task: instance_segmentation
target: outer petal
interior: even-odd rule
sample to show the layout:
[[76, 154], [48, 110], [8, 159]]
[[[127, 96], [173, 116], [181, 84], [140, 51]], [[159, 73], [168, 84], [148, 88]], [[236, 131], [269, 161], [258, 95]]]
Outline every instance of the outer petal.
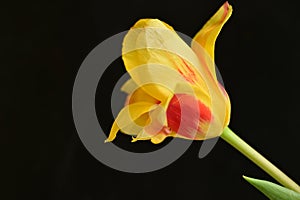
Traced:
[[201, 74], [202, 67], [196, 55], [191, 49], [176, 33], [171, 27], [156, 19], [144, 19], [138, 21], [131, 29], [125, 37], [123, 42], [122, 57], [127, 70], [136, 84], [144, 89], [148, 93], [162, 102], [165, 102], [170, 96], [174, 94], [174, 90], [178, 82], [188, 82], [201, 88], [202, 92], [208, 94], [208, 88]]
[[225, 97], [226, 107], [226, 114], [224, 122], [224, 127], [228, 126], [230, 120], [231, 110], [231, 103], [229, 97], [229, 96], [222, 85], [220, 84], [219, 83], [221, 90], [222, 90]]
[[[202, 47], [206, 50], [211, 59], [214, 60], [214, 55], [215, 41], [223, 26], [232, 14], [232, 8], [227, 1], [223, 5], [211, 18], [195, 36], [192, 42], [192, 48], [196, 53], [196, 54], [202, 58], [203, 54], [200, 49]], [[210, 65], [209, 67], [212, 75], [215, 76], [215, 67], [214, 65]], [[200, 45], [201, 47], [198, 46]]]

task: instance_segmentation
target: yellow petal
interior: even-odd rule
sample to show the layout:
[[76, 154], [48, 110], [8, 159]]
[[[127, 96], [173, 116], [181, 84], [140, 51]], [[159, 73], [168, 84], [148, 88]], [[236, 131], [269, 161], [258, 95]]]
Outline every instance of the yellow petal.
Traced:
[[[201, 52], [201, 47], [204, 48], [212, 60], [214, 60], [214, 55], [215, 41], [223, 26], [232, 14], [232, 8], [227, 1], [222, 6], [211, 18], [195, 36], [193, 39], [192, 44], [192, 48], [196, 53], [199, 57], [203, 56], [203, 52]], [[215, 67], [214, 65], [210, 65], [209, 67], [212, 75], [215, 76]]]
[[161, 103], [159, 101], [144, 91], [144, 90], [142, 87], [137, 89], [131, 94], [130, 95], [130, 96], [128, 100], [129, 102], [127, 103], [132, 104], [138, 102], [148, 102], [154, 104], [156, 104]]
[[[138, 103], [131, 104], [124, 107], [120, 112], [114, 122], [111, 129], [109, 136], [105, 142], [109, 142], [115, 139], [116, 135], [119, 130], [123, 131], [124, 130], [129, 133], [132, 129], [128, 130], [125, 128], [128, 128], [130, 124], [133, 124], [135, 120], [144, 114], [156, 108], [158, 106], [154, 104], [146, 102], [136, 102]], [[137, 133], [131, 133], [134, 134], [139, 134]]]
[[176, 33], [170, 26], [156, 19], [144, 19], [138, 21], [130, 30], [124, 39], [122, 51], [122, 57], [126, 68], [133, 80], [139, 87], [143, 87], [146, 92], [163, 103], [170, 95], [174, 94], [173, 90], [178, 82], [184, 82], [188, 81], [192, 84], [197, 84], [202, 89], [207, 91], [207, 87], [201, 76], [204, 69], [193, 51]]
[[226, 103], [226, 116], [224, 122], [224, 127], [227, 127], [229, 125], [231, 110], [231, 103], [229, 97], [227, 93], [223, 87], [224, 86], [220, 86], [224, 94]]

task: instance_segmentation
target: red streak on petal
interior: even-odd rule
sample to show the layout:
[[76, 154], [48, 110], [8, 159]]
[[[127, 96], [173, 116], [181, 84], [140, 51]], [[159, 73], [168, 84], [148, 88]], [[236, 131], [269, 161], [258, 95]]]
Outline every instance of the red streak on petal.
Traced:
[[182, 62], [181, 66], [177, 68], [178, 72], [189, 82], [191, 83], [195, 83], [197, 78], [196, 77], [195, 71], [194, 70], [184, 59], [180, 58]]
[[226, 17], [228, 13], [229, 8], [229, 4], [227, 1], [223, 4], [224, 12], [222, 18], [221, 22], [222, 21], [226, 18]]
[[211, 110], [199, 100], [193, 96], [185, 94], [175, 94], [171, 100], [167, 109], [167, 116], [168, 126], [175, 132], [185, 137], [193, 139], [195, 136], [195, 134], [204, 133], [201, 130], [200, 125], [201, 123], [210, 122], [212, 119]]
[[227, 10], [229, 9], [229, 5], [228, 1], [226, 1], [223, 6], [224, 6], [224, 9]]

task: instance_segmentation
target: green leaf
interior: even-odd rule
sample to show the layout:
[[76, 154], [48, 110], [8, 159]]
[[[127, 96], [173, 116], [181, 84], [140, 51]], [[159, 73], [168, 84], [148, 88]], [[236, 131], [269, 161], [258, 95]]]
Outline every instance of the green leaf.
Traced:
[[281, 186], [268, 181], [257, 179], [252, 178], [244, 176], [243, 177], [243, 178], [259, 190], [269, 198], [269, 199], [274, 200], [300, 200], [300, 194], [291, 190]]

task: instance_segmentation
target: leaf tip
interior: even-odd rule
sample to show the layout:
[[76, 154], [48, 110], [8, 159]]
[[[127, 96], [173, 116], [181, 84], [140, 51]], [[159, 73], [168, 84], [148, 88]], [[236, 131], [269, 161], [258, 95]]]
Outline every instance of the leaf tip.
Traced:
[[247, 181], [250, 181], [251, 179], [251, 178], [244, 175], [241, 176]]

